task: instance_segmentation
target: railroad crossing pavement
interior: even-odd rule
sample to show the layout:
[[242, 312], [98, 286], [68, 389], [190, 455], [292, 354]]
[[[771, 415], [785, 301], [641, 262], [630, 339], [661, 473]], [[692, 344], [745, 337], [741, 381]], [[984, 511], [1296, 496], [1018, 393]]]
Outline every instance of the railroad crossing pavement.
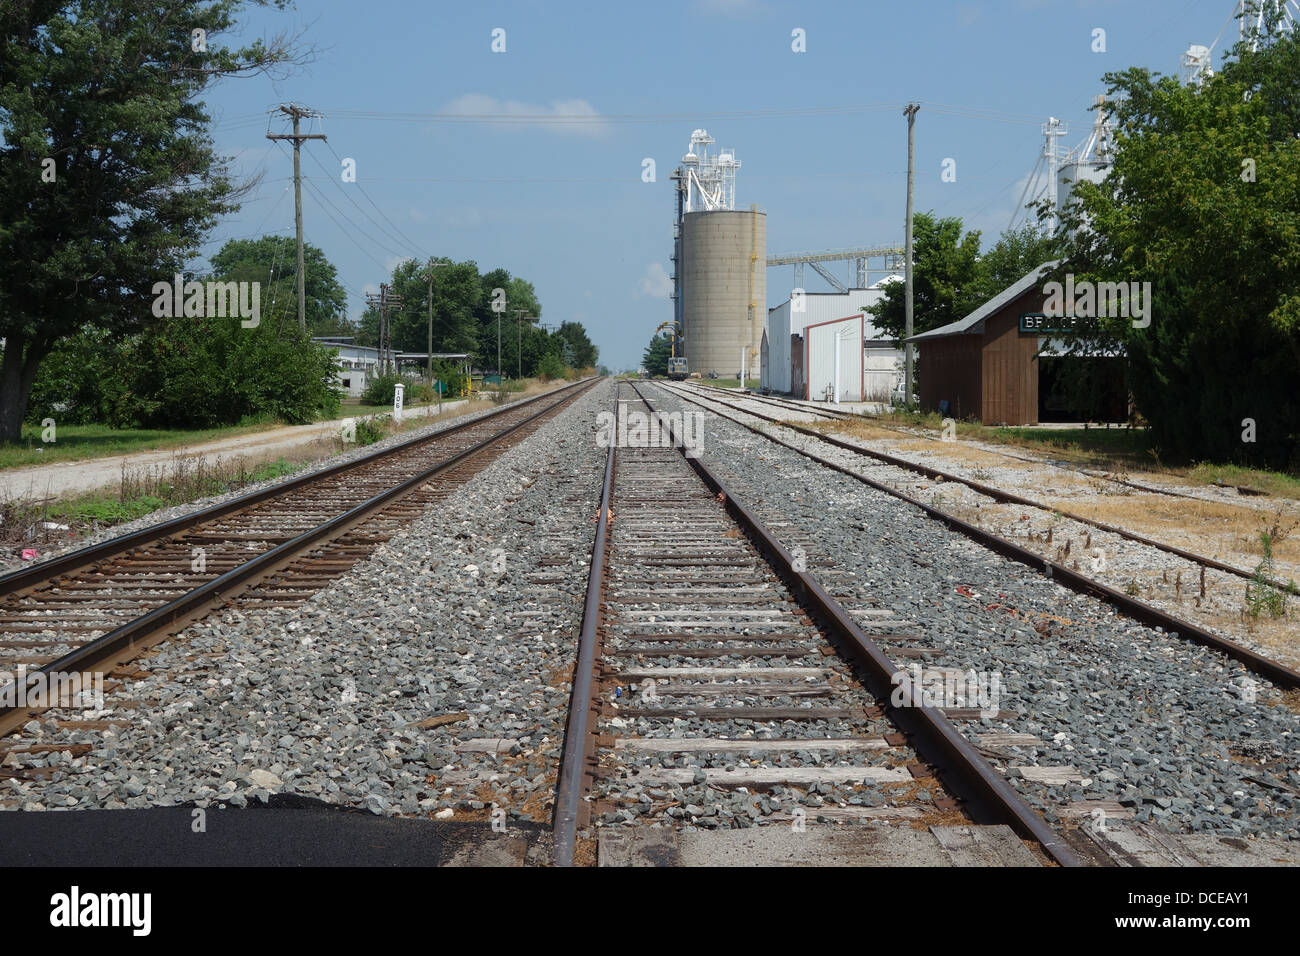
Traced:
[[[785, 825], [722, 830], [644, 828], [601, 830], [598, 856], [602, 866], [733, 866], [756, 867], [791, 866], [861, 866], [1016, 867], [1041, 865], [1039, 858], [1006, 826], [934, 826], [927, 828], [900, 826], [808, 827], [800, 833]], [[1074, 830], [1070, 841], [1088, 863], [1095, 866], [1149, 867], [1154, 866], [1300, 866], [1300, 846], [1294, 841], [1261, 839], [1247, 840], [1213, 834], [1170, 835], [1143, 825], [1114, 825], [1097, 834]]]
[[[190, 460], [245, 459], [250, 465], [273, 460], [293, 451], [319, 444], [322, 454], [328, 454], [343, 426], [363, 416], [302, 425], [284, 426], [184, 447], [75, 461], [62, 461], [48, 465], [31, 465], [0, 470], [0, 496], [3, 500], [55, 498], [95, 491], [119, 483], [124, 468], [134, 471], [168, 467], [174, 459]], [[405, 408], [403, 418], [439, 416], [437, 404]], [[468, 401], [464, 399], [443, 403], [442, 415], [452, 411]]]
[[[511, 821], [505, 833], [494, 832], [491, 824], [387, 817], [325, 805], [307, 798], [274, 796], [269, 806], [207, 810], [197, 833], [195, 808], [184, 806], [129, 810], [0, 812], [0, 842], [9, 866], [547, 866], [551, 856], [551, 831], [546, 825]], [[598, 859], [601, 866], [885, 866], [980, 867], [1037, 866], [1040, 860], [1005, 826], [957, 826], [918, 828], [902, 825], [828, 827], [810, 823], [802, 833], [784, 824], [727, 830], [647, 828], [604, 828], [599, 834]], [[1089, 862], [1103, 866], [1275, 866], [1300, 864], [1300, 846], [1288, 841], [1236, 839], [1208, 833], [1175, 837], [1143, 827], [1109, 827]]]
[[518, 866], [549, 861], [549, 827], [512, 821], [506, 834], [493, 833], [490, 823], [458, 823], [390, 817], [322, 805], [316, 801], [276, 798], [271, 806], [221, 810], [211, 806], [202, 817], [203, 832], [194, 832], [197, 819], [193, 807], [163, 807], [150, 809], [0, 813], [0, 842], [8, 866], [205, 866]]

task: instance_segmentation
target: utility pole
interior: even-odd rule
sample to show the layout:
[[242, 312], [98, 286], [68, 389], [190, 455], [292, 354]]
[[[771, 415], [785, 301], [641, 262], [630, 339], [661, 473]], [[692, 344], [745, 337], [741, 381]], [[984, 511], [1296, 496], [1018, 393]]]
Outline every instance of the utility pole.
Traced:
[[908, 156], [906, 200], [905, 255], [905, 345], [904, 406], [912, 405], [913, 385], [913, 346], [910, 339], [913, 334], [913, 196], [914, 174], [914, 119], [920, 104], [910, 103], [904, 109], [908, 125]]
[[293, 125], [292, 135], [266, 133], [266, 137], [271, 140], [289, 140], [293, 141], [296, 240], [297, 250], [297, 282], [298, 316], [300, 329], [306, 331], [305, 304], [305, 277], [300, 165], [300, 146], [303, 141], [313, 139], [326, 140], [325, 134], [301, 134], [299, 130], [300, 119], [307, 117], [318, 117], [319, 113], [290, 103], [286, 105], [282, 104], [278, 107], [279, 111], [291, 117]]
[[367, 304], [376, 307], [380, 315], [379, 347], [380, 370], [382, 374], [386, 373], [389, 365], [391, 348], [390, 341], [391, 336], [388, 316], [390, 309], [401, 308], [403, 301], [402, 296], [390, 292], [390, 286], [386, 283], [381, 283], [379, 293], [366, 293]]
[[430, 257], [427, 274], [428, 288], [428, 317], [427, 340], [427, 362], [426, 373], [429, 386], [433, 387], [432, 355], [433, 329], [432, 289], [434, 272], [435, 268], [448, 265], [448, 262], [436, 262]]

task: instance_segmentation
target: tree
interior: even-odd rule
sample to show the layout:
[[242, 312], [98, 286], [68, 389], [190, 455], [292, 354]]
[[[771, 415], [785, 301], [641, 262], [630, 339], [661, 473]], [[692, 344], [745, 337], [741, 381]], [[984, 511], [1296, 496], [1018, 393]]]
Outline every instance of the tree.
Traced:
[[1058, 257], [1060, 253], [1060, 240], [1032, 224], [1017, 229], [1005, 231], [991, 248], [979, 256], [976, 276], [969, 288], [969, 298], [961, 307], [963, 316], [998, 294], [1039, 266]]
[[[938, 219], [931, 213], [919, 213], [914, 216], [914, 266], [913, 270], [914, 302], [914, 333], [920, 333], [960, 319], [982, 301], [977, 283], [980, 274], [979, 259], [980, 232], [972, 231], [962, 235], [962, 221], [957, 218]], [[883, 298], [870, 309], [874, 317], [874, 326], [896, 339], [901, 339], [905, 330], [905, 286], [901, 281], [886, 284]]]
[[1294, 133], [1300, 113], [1294, 78], [1300, 74], [1300, 37], [1272, 38], [1255, 52], [1239, 46], [1238, 58], [1196, 87], [1137, 68], [1107, 75], [1111, 115], [1117, 129], [1115, 161], [1111, 173], [1099, 184], [1081, 183], [1074, 192], [1078, 205], [1066, 215], [1066, 227], [1075, 229], [1067, 255], [1076, 281], [1151, 282], [1150, 322], [1137, 324], [1124, 316], [1100, 319], [1102, 334], [1124, 346], [1133, 396], [1163, 454], [1185, 459], [1239, 460], [1286, 468], [1300, 446], [1300, 394], [1294, 387], [1300, 365], [1300, 144]]
[[594, 367], [597, 363], [599, 352], [597, 348], [591, 341], [584, 326], [580, 323], [571, 321], [564, 321], [560, 326], [556, 334], [568, 344], [573, 354], [573, 367], [580, 369]]
[[[297, 316], [296, 242], [293, 238], [269, 235], [253, 240], [229, 240], [211, 259], [212, 277], [226, 281], [261, 282], [262, 318], [277, 320], [286, 315]], [[338, 280], [336, 268], [318, 247], [304, 241], [305, 297], [307, 326], [312, 335], [335, 334], [340, 327], [339, 315], [346, 311], [346, 292]], [[342, 327], [349, 327], [344, 319]]]
[[235, 424], [247, 418], [267, 417], [293, 424], [309, 423], [320, 413], [330, 413], [339, 406], [333, 352], [310, 341], [310, 334], [298, 329], [295, 309], [277, 321], [263, 319], [256, 328], [244, 328], [237, 317], [169, 318], [151, 326], [142, 336], [134, 363], [136, 394], [147, 400], [138, 407], [138, 423], [145, 426], [195, 428]]
[[[119, 0], [47, 0], [0, 5], [0, 335], [6, 342], [0, 370], [0, 440], [17, 440], [38, 367], [56, 343], [87, 326], [123, 333], [140, 328], [150, 319], [153, 283], [172, 279], [220, 215], [235, 209], [239, 194], [207, 131], [209, 117], [198, 97], [216, 77], [263, 69], [291, 58], [282, 40], [232, 50], [214, 39], [236, 27], [236, 15], [246, 3], [283, 5], [283, 0], [162, 0], [149, 4]], [[194, 29], [206, 31], [201, 45], [191, 33]]]
[[651, 375], [668, 375], [668, 365], [672, 352], [672, 337], [668, 332], [654, 337], [644, 351], [642, 359], [642, 366]]
[[506, 349], [506, 313], [492, 310], [493, 301], [500, 301], [494, 290], [501, 288], [505, 307], [509, 307], [508, 298], [510, 275], [507, 270], [498, 268], [480, 276], [480, 289], [475, 311], [478, 327], [478, 344], [477, 353], [480, 367], [498, 369], [498, 342], [500, 346], [501, 364], [505, 365]]
[[[477, 267], [473, 262], [452, 263], [443, 258], [447, 264], [433, 269], [432, 278], [433, 308], [433, 340], [435, 352], [473, 352], [477, 338], [473, 311], [480, 285]], [[390, 314], [393, 348], [398, 351], [425, 353], [428, 341], [430, 279], [428, 262], [408, 259], [395, 266], [390, 281], [392, 291], [402, 296], [403, 306]]]

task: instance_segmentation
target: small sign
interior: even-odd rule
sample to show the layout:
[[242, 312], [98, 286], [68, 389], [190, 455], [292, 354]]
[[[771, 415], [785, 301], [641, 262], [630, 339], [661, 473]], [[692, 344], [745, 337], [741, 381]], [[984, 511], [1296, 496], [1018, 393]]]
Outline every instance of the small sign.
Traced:
[[1027, 334], [1043, 335], [1050, 334], [1069, 334], [1087, 331], [1095, 323], [1091, 320], [1081, 317], [1064, 315], [1060, 316], [1041, 313], [1021, 314], [1019, 321], [1019, 332]]
[[404, 385], [399, 383], [395, 387], [394, 397], [393, 416], [395, 421], [400, 422], [402, 417], [404, 394]]

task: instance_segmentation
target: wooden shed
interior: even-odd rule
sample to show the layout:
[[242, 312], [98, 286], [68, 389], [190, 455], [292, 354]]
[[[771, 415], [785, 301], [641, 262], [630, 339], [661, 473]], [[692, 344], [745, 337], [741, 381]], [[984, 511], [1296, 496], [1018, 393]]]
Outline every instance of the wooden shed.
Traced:
[[1039, 336], [1020, 332], [1020, 316], [1041, 313], [1044, 296], [1039, 280], [1058, 264], [1051, 262], [1038, 267], [958, 322], [912, 336], [910, 340], [919, 350], [919, 401], [923, 408], [936, 409], [946, 400], [949, 415], [958, 418], [976, 417], [985, 424], [1028, 425], [1039, 424]]

